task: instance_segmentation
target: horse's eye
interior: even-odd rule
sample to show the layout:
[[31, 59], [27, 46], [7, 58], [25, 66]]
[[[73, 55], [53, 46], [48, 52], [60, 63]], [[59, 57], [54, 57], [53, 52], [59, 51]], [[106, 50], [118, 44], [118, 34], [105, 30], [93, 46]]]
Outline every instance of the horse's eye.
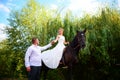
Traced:
[[83, 36], [85, 34], [80, 34]]

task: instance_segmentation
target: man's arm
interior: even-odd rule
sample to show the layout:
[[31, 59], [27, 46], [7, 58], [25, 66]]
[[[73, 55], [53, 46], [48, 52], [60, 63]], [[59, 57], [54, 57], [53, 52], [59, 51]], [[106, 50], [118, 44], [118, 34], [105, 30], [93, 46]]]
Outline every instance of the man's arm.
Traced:
[[41, 51], [45, 50], [52, 46], [52, 43], [49, 43], [48, 45], [41, 47]]
[[32, 70], [30, 68], [30, 64], [29, 59], [32, 52], [31, 48], [29, 47], [26, 52], [25, 57], [25, 64], [27, 71], [28, 71]]

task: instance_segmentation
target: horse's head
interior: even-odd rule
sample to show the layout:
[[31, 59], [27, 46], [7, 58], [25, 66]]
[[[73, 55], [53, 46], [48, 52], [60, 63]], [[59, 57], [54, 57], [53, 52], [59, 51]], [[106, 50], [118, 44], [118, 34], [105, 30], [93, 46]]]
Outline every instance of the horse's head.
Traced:
[[86, 43], [86, 39], [85, 32], [86, 34], [86, 29], [82, 31], [77, 31], [77, 35], [78, 43], [82, 49], [83, 48], [86, 46], [85, 41]]

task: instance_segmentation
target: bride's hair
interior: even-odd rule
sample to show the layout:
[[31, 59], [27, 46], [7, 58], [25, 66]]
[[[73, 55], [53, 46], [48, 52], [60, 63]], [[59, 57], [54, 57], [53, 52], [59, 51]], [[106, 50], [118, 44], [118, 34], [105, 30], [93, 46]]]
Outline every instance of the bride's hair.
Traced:
[[60, 28], [58, 29], [64, 31], [64, 29], [62, 28]]

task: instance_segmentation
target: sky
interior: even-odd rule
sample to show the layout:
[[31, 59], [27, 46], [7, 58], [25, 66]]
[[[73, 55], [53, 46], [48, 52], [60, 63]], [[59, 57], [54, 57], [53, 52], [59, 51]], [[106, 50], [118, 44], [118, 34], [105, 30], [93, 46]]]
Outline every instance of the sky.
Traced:
[[[64, 14], [67, 10], [69, 10], [73, 13], [75, 14], [73, 15], [81, 16], [85, 13], [94, 14], [98, 11], [98, 8], [103, 6], [104, 8], [104, 5], [110, 5], [112, 7], [116, 7], [120, 8], [120, 0], [35, 0], [37, 1], [42, 5], [51, 9], [56, 9], [60, 10], [58, 9], [63, 8], [62, 12], [60, 12]], [[12, 10], [19, 10], [26, 5], [26, 4], [28, 0], [0, 0], [0, 41], [6, 38], [6, 34], [3, 31], [5, 27], [3, 26], [9, 25], [9, 21], [8, 23], [7, 18], [9, 18], [9, 15]]]

